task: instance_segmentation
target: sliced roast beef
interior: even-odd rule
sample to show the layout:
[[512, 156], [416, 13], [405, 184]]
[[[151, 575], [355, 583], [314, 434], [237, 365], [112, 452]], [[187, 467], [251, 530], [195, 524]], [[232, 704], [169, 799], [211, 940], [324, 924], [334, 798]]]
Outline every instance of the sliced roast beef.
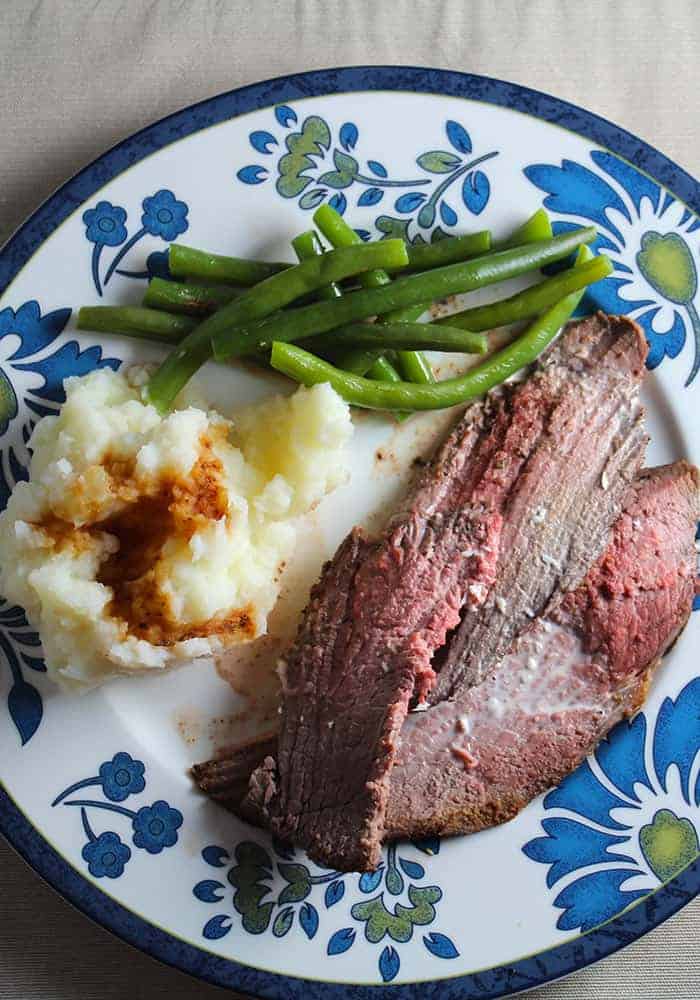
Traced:
[[432, 654], [457, 623], [467, 588], [475, 582], [486, 591], [492, 579], [493, 552], [486, 523], [474, 526], [468, 513], [415, 515], [395, 525], [381, 543], [364, 543], [349, 560], [345, 546], [327, 568], [314, 592], [297, 640], [287, 655], [282, 674], [284, 708], [275, 768], [268, 761], [252, 777], [250, 801], [264, 805], [276, 835], [304, 846], [310, 855], [325, 864], [363, 869], [378, 862], [388, 781], [398, 736], [413, 693], [430, 682]]
[[695, 530], [698, 514], [698, 472], [681, 462], [644, 473], [629, 490], [624, 512], [617, 520], [607, 547], [576, 590], [554, 595], [544, 616], [533, 622], [485, 679], [456, 697], [406, 719], [392, 776], [385, 831], [386, 838], [472, 832], [510, 819], [528, 802], [574, 769], [619, 719], [636, 711], [643, 701], [652, 669], [683, 627], [692, 608], [696, 576]]
[[[645, 440], [637, 394], [645, 353], [644, 339], [634, 323], [601, 315], [572, 325], [526, 382], [503, 389], [466, 413], [425, 471], [379, 542], [345, 542], [317, 585], [284, 672], [282, 728], [277, 762], [268, 757], [253, 777], [242, 812], [248, 816], [260, 813], [279, 836], [302, 845], [319, 863], [363, 870], [378, 863], [389, 783], [399, 733], [412, 695], [423, 701], [435, 680], [431, 661], [451, 628], [464, 621], [453, 643], [461, 647], [458, 657], [450, 649], [436, 688], [439, 699], [479, 679], [559, 585], [575, 585], [598, 553], [619, 510], [624, 488], [640, 466]], [[472, 620], [482, 628], [479, 648], [469, 648], [464, 623]], [[511, 590], [512, 610], [503, 615], [503, 580]], [[551, 518], [539, 518], [542, 497], [553, 512]], [[515, 548], [517, 565], [508, 556]]]
[[247, 796], [251, 775], [267, 758], [276, 754], [278, 742], [277, 731], [267, 734], [262, 734], [257, 738], [223, 751], [214, 759], [200, 764], [195, 764], [190, 771], [199, 788], [210, 797], [235, 813], [241, 813], [241, 803]]
[[626, 488], [641, 466], [647, 440], [638, 396], [647, 348], [640, 329], [629, 320], [600, 314], [571, 325], [545, 357], [532, 377], [503, 399], [485, 441], [486, 449], [498, 438], [488, 466], [468, 497], [470, 505], [498, 506], [503, 518], [495, 583], [484, 602], [465, 606], [460, 628], [452, 640], [429, 700], [435, 704], [480, 681], [505, 653], [528, 620], [539, 614], [555, 589], [575, 586], [605, 545], [611, 525], [617, 517]]

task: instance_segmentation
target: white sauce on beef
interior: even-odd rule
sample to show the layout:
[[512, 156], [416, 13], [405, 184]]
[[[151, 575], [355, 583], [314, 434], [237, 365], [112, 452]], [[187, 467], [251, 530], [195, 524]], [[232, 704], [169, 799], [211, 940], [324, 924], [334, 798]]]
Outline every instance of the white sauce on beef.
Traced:
[[[493, 674], [456, 701], [445, 702], [430, 708], [428, 716], [418, 719], [409, 717], [402, 733], [401, 763], [411, 761], [415, 731], [418, 746], [425, 747], [426, 725], [429, 725], [430, 744], [433, 751], [442, 754], [445, 750], [466, 763], [472, 757], [478, 762], [480, 743], [511, 745], [526, 737], [537, 717], [546, 719], [570, 712], [605, 712], [606, 684], [600, 684], [602, 668], [584, 650], [579, 638], [572, 630], [551, 622], [539, 621], [530, 632], [520, 637], [516, 650], [503, 659]], [[468, 762], [469, 771], [475, 766]]]

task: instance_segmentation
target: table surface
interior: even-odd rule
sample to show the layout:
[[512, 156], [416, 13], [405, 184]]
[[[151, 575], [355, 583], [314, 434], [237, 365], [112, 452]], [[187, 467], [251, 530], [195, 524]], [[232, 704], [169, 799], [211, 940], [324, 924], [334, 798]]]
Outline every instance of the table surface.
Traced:
[[[417, 0], [254, 0], [77, 0], [6, 0], [0, 7], [0, 64], [3, 68], [0, 113], [2, 180], [0, 187], [0, 243], [58, 184], [112, 144], [159, 117], [205, 97], [261, 79], [308, 69], [357, 64], [405, 64], [443, 67], [499, 77], [546, 91], [595, 111], [651, 142], [695, 176], [700, 175], [700, 60], [700, 21], [695, 0], [537, 0], [435, 0], [430, 5]], [[115, 1000], [123, 998], [201, 1000], [223, 994], [147, 958], [93, 925], [48, 888], [0, 841], [0, 1000]], [[629, 998], [695, 1000], [700, 996], [700, 899], [628, 949], [564, 981], [532, 992], [536, 1000], [625, 1000]]]

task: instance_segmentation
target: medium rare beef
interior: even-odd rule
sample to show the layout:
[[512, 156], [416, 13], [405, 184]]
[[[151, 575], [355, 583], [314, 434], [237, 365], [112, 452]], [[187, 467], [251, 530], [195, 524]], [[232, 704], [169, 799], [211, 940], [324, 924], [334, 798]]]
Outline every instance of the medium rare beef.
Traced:
[[[425, 471], [380, 541], [372, 544], [355, 534], [343, 545], [317, 585], [283, 674], [283, 718], [277, 762], [268, 757], [254, 775], [242, 812], [247, 816], [259, 813], [280, 837], [297, 842], [321, 863], [344, 868], [369, 869], [378, 863], [389, 783], [399, 733], [413, 693], [422, 701], [434, 681], [431, 659], [464, 612], [482, 622], [481, 661], [449, 656], [436, 685], [440, 697], [479, 677], [483, 662], [493, 661], [560, 583], [577, 583], [600, 549], [619, 508], [625, 485], [639, 467], [645, 442], [637, 394], [645, 353], [644, 339], [634, 323], [601, 315], [572, 325], [526, 382], [503, 389], [467, 412]], [[510, 623], [502, 613], [502, 579], [517, 589]], [[538, 528], [539, 487], [554, 513], [546, 528]], [[512, 547], [531, 564], [519, 576], [508, 555]], [[212, 763], [199, 770], [200, 780], [222, 772], [222, 765]], [[489, 615], [479, 613], [486, 600]], [[464, 640], [464, 626], [454, 641]]]
[[543, 359], [534, 375], [511, 394], [503, 397], [481, 447], [491, 453], [490, 462], [469, 496], [470, 505], [498, 506], [503, 518], [496, 578], [485, 602], [466, 606], [460, 627], [451, 642], [430, 699], [435, 704], [480, 681], [505, 653], [529, 619], [540, 613], [555, 589], [575, 587], [604, 546], [629, 482], [640, 469], [647, 440], [638, 396], [647, 350], [641, 330], [629, 319], [599, 314], [571, 325]]
[[616, 522], [608, 546], [576, 590], [555, 595], [545, 613], [526, 630], [486, 678], [457, 697], [407, 718], [392, 776], [385, 831], [386, 838], [472, 832], [512, 818], [529, 801], [573, 770], [618, 720], [635, 712], [643, 701], [652, 670], [683, 627], [692, 608], [696, 576], [695, 530], [698, 514], [698, 472], [691, 465], [682, 462], [645, 472], [628, 491], [624, 512]]
[[412, 516], [395, 524], [381, 542], [346, 543], [326, 569], [314, 590], [298, 636], [281, 671], [284, 707], [275, 767], [268, 760], [252, 777], [249, 807], [262, 805], [277, 836], [304, 846], [312, 857], [328, 865], [364, 869], [378, 863], [389, 774], [399, 733], [414, 691], [426, 685], [432, 676], [430, 662], [435, 649], [444, 643], [448, 631], [456, 626], [468, 588], [475, 584], [485, 591], [491, 581], [495, 560], [487, 523], [473, 526], [469, 512]]

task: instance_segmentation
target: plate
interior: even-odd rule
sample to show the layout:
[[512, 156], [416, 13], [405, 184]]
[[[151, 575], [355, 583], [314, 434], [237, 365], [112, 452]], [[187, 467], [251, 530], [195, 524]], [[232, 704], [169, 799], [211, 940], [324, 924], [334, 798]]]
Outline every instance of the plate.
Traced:
[[[471, 837], [400, 844], [387, 849], [381, 870], [364, 877], [327, 872], [197, 795], [186, 773], [191, 763], [263, 721], [269, 706], [269, 664], [292, 627], [310, 581], [352, 523], [376, 521], [401, 491], [413, 455], [427, 450], [448, 419], [443, 415], [415, 418], [400, 427], [381, 415], [357, 415], [351, 483], [326, 500], [306, 524], [270, 639], [219, 669], [201, 662], [163, 677], [121, 681], [79, 698], [62, 695], [44, 677], [39, 640], [18, 608], [0, 605], [1, 830], [37, 871], [90, 916], [145, 951], [207, 980], [263, 997], [496, 997], [533, 987], [609, 954], [653, 927], [693, 897], [700, 886], [700, 678], [696, 677], [700, 615], [695, 616], [659, 672], [642, 714], [619, 726], [577, 772], [506, 825]], [[699, 457], [700, 434], [691, 414], [698, 403], [700, 186], [664, 156], [612, 124], [552, 97], [491, 79], [434, 70], [372, 67], [315, 72], [274, 80], [210, 99], [150, 126], [103, 155], [52, 196], [8, 242], [0, 261], [0, 500], [26, 475], [28, 434], [36, 420], [59, 405], [65, 376], [160, 357], [160, 348], [76, 333], [75, 308], [86, 302], [139, 302], [148, 275], [165, 274], [167, 245], [175, 239], [214, 250], [277, 259], [320, 202], [329, 201], [369, 239], [397, 233], [413, 241], [486, 226], [501, 235], [542, 204], [561, 228], [593, 221], [616, 269], [598, 288], [593, 305], [634, 316], [651, 343], [646, 396], [652, 440], [649, 463]], [[211, 366], [202, 378], [213, 401], [225, 406], [289, 389], [278, 376]], [[254, 671], [252, 705], [238, 691], [246, 689], [245, 664]]]

